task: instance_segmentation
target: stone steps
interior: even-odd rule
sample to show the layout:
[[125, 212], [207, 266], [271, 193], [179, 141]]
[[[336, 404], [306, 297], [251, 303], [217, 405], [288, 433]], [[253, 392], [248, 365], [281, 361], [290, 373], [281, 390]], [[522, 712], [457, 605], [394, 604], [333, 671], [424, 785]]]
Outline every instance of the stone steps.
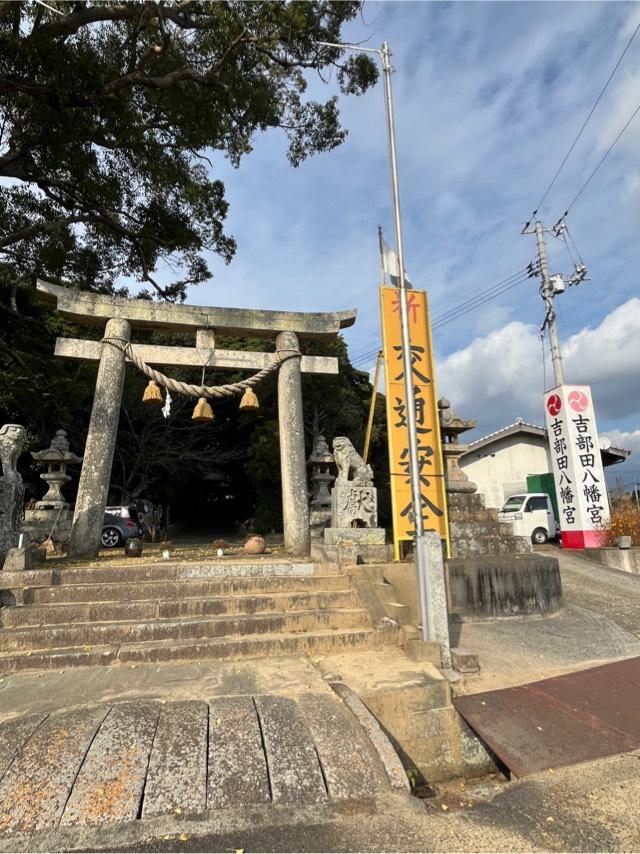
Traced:
[[137, 620], [114, 622], [66, 624], [37, 628], [26, 626], [5, 628], [0, 635], [0, 651], [26, 650], [44, 650], [70, 646], [137, 643], [147, 641], [207, 638], [282, 632], [288, 633], [359, 628], [370, 628], [370, 620], [365, 608], [353, 609], [329, 609], [253, 615], [219, 616], [214, 618]]
[[323, 567], [318, 573], [315, 563], [284, 560], [252, 561], [223, 561], [201, 564], [129, 564], [125, 566], [67, 567], [4, 574], [0, 581], [6, 606], [0, 610], [0, 673], [122, 662], [147, 662], [339, 651], [347, 647], [400, 642], [397, 627], [373, 628], [372, 617], [348, 577]]
[[265, 576], [245, 577], [169, 579], [96, 583], [88, 581], [81, 583], [62, 580], [54, 586], [28, 587], [24, 589], [25, 604], [87, 602], [129, 602], [143, 600], [164, 600], [200, 597], [250, 595], [323, 591], [343, 591], [350, 588], [349, 582], [341, 575], [324, 575], [292, 576]]
[[156, 663], [168, 661], [222, 659], [304, 654], [321, 655], [340, 652], [355, 648], [364, 649], [386, 644], [399, 644], [399, 629], [386, 627], [383, 632], [368, 628], [289, 633], [279, 632], [237, 637], [226, 637], [203, 639], [173, 640], [87, 647], [61, 647], [54, 650], [18, 651], [0, 654], [0, 674], [31, 670], [42, 671], [84, 666], [109, 665], [120, 663]]
[[273, 560], [235, 561], [223, 559], [199, 564], [161, 562], [150, 564], [129, 563], [121, 566], [99, 566], [42, 568], [3, 575], [3, 585], [37, 586], [98, 583], [117, 584], [132, 582], [159, 581], [175, 581], [194, 578], [245, 578], [280, 576], [310, 577], [316, 573], [315, 563], [308, 561]]
[[[252, 615], [271, 612], [284, 613], [299, 611], [361, 608], [361, 604], [354, 590], [322, 590], [315, 592], [283, 592], [194, 596], [136, 598], [125, 601], [108, 601], [59, 602], [32, 604], [28, 607], [6, 608], [0, 611], [0, 624], [6, 628], [26, 626], [38, 627], [97, 622], [109, 623], [136, 620], [140, 621], [213, 616]], [[56, 592], [65, 588], [52, 588]]]

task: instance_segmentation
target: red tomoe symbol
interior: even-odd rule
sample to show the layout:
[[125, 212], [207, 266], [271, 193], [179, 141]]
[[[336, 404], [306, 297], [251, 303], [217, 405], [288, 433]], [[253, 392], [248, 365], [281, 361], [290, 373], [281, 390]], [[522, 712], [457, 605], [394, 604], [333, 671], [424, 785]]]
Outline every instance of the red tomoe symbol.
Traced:
[[577, 390], [575, 390], [569, 393], [568, 400], [570, 407], [576, 412], [583, 412], [588, 408], [589, 402], [587, 395]]
[[562, 407], [562, 403], [561, 399], [558, 395], [554, 394], [548, 398], [546, 406], [551, 416], [555, 416], [559, 413]]

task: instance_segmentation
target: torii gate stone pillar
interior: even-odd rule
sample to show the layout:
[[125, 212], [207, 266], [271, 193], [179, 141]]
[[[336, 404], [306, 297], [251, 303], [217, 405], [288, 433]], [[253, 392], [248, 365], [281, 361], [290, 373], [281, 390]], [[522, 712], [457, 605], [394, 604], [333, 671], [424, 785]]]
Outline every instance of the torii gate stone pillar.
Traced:
[[[77, 495], [70, 538], [70, 552], [72, 556], [84, 557], [96, 555], [99, 549], [116, 441], [126, 363], [125, 354], [115, 347], [102, 343], [94, 398]], [[129, 341], [131, 336], [131, 324], [126, 320], [110, 318], [105, 327], [104, 338], [119, 338]]]
[[[298, 555], [310, 554], [310, 534], [301, 383], [301, 372], [338, 374], [338, 358], [301, 355], [300, 340], [332, 340], [344, 328], [355, 323], [356, 310], [327, 313], [305, 313], [196, 306], [161, 303], [81, 292], [38, 280], [37, 287], [40, 297], [56, 303], [59, 313], [77, 323], [104, 327], [104, 338], [131, 340], [131, 330], [137, 327], [195, 333], [195, 347], [160, 346], [131, 343], [132, 352], [148, 364], [200, 367], [206, 363], [210, 368], [259, 371], [276, 363], [279, 359], [274, 353], [249, 351], [224, 351], [215, 348], [215, 333], [275, 339], [277, 349], [289, 357], [279, 365], [278, 395], [284, 538], [286, 551]], [[109, 486], [127, 358], [121, 350], [109, 343], [92, 340], [57, 338], [55, 354], [59, 356], [95, 360], [100, 362], [71, 535], [71, 555], [78, 557], [92, 557], [98, 553]]]
[[[285, 549], [296, 555], [306, 555], [310, 553], [311, 542], [310, 535], [309, 511], [301, 382], [301, 357], [287, 359], [279, 368], [278, 385], [278, 407], [282, 484], [283, 521], [285, 541]], [[292, 332], [282, 332], [277, 336], [276, 343], [277, 350], [286, 350], [299, 351], [298, 337]]]

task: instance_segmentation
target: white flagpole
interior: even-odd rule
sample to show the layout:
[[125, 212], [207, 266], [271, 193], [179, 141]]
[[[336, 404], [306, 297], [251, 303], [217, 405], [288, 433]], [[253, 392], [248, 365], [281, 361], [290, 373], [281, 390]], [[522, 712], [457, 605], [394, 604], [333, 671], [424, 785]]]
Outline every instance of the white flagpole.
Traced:
[[380, 225], [378, 227], [379, 255], [380, 254], [381, 277], [382, 285], [385, 286], [386, 284], [386, 268], [384, 256], [383, 242], [382, 229]]
[[405, 275], [404, 254], [401, 223], [395, 131], [391, 78], [390, 50], [387, 42], [383, 42], [381, 49], [365, 48], [358, 45], [331, 43], [318, 41], [318, 45], [377, 54], [381, 58], [383, 71], [392, 191], [392, 201], [398, 266], [403, 366], [405, 385], [412, 506], [415, 523], [414, 551], [416, 568], [422, 641], [435, 640], [433, 625], [427, 593], [428, 554], [422, 512], [415, 397], [412, 376], [411, 346], [408, 313], [407, 286]]

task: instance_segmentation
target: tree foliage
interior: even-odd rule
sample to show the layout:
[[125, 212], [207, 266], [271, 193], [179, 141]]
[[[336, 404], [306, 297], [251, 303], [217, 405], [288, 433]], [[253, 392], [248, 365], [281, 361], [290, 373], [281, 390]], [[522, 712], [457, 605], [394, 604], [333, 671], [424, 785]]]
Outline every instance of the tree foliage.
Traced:
[[[250, 149], [256, 133], [281, 128], [289, 139], [289, 160], [296, 166], [308, 155], [333, 148], [344, 139], [336, 96], [323, 103], [305, 97], [309, 75], [335, 69], [342, 93], [360, 94], [376, 81], [376, 66], [364, 55], [345, 59], [340, 50], [318, 46], [317, 41], [339, 42], [342, 26], [358, 13], [361, 3], [354, 0], [295, 2], [195, 2], [49, 2], [61, 15], [32, 2], [0, 2], [0, 177], [12, 180], [0, 197], [0, 259], [5, 275], [15, 279], [36, 274], [97, 291], [111, 291], [123, 276], [143, 283], [144, 293], [180, 300], [188, 287], [211, 277], [202, 253], [208, 249], [230, 261], [236, 244], [223, 230], [228, 203], [211, 159], [219, 151], [236, 166]], [[176, 281], [163, 287], [155, 271], [166, 261], [177, 271]]]
[[[277, 128], [287, 136], [289, 161], [296, 166], [313, 153], [330, 150], [344, 140], [336, 96], [321, 102], [308, 96], [308, 84], [315, 73], [324, 79], [333, 70], [343, 95], [360, 95], [377, 80], [376, 66], [365, 56], [346, 57], [340, 50], [319, 46], [318, 41], [340, 42], [342, 27], [359, 13], [360, 0], [309, 0], [258, 2], [177, 0], [173, 2], [47, 1], [57, 12], [33, 2], [0, 2], [0, 423], [17, 422], [27, 427], [27, 452], [47, 446], [56, 429], [66, 428], [73, 451], [83, 453], [98, 364], [53, 358], [55, 336], [99, 337], [101, 331], [75, 327], [36, 299], [32, 281], [38, 276], [78, 288], [126, 296], [133, 281], [145, 297], [182, 301], [189, 287], [210, 278], [204, 254], [213, 252], [230, 262], [237, 246], [224, 227], [227, 208], [224, 187], [215, 172], [219, 156], [237, 166], [259, 133]], [[112, 481], [111, 501], [144, 497], [188, 508], [197, 484], [233, 484], [233, 490], [219, 489], [223, 500], [236, 491], [236, 517], [253, 515], [262, 530], [281, 527], [281, 495], [275, 377], [270, 378], [258, 389], [262, 407], [255, 418], [237, 412], [237, 401], [217, 405], [213, 425], [192, 425], [190, 401], [175, 401], [169, 420], [139, 403], [144, 380], [128, 369]], [[340, 357], [340, 377], [304, 377], [305, 416], [309, 425], [317, 413], [327, 439], [343, 433], [361, 447], [370, 391], [366, 377], [350, 368], [343, 341], [328, 345], [309, 345], [308, 352]], [[29, 496], [41, 497], [40, 469], [25, 455], [19, 461]], [[383, 438], [374, 436], [372, 463], [382, 472], [386, 466]], [[265, 343], [230, 341], [225, 347], [263, 347]], [[192, 344], [156, 334], [150, 342]], [[169, 267], [176, 273], [169, 285], [159, 273]], [[227, 373], [208, 382], [234, 380]], [[65, 491], [72, 500], [76, 479]]]

